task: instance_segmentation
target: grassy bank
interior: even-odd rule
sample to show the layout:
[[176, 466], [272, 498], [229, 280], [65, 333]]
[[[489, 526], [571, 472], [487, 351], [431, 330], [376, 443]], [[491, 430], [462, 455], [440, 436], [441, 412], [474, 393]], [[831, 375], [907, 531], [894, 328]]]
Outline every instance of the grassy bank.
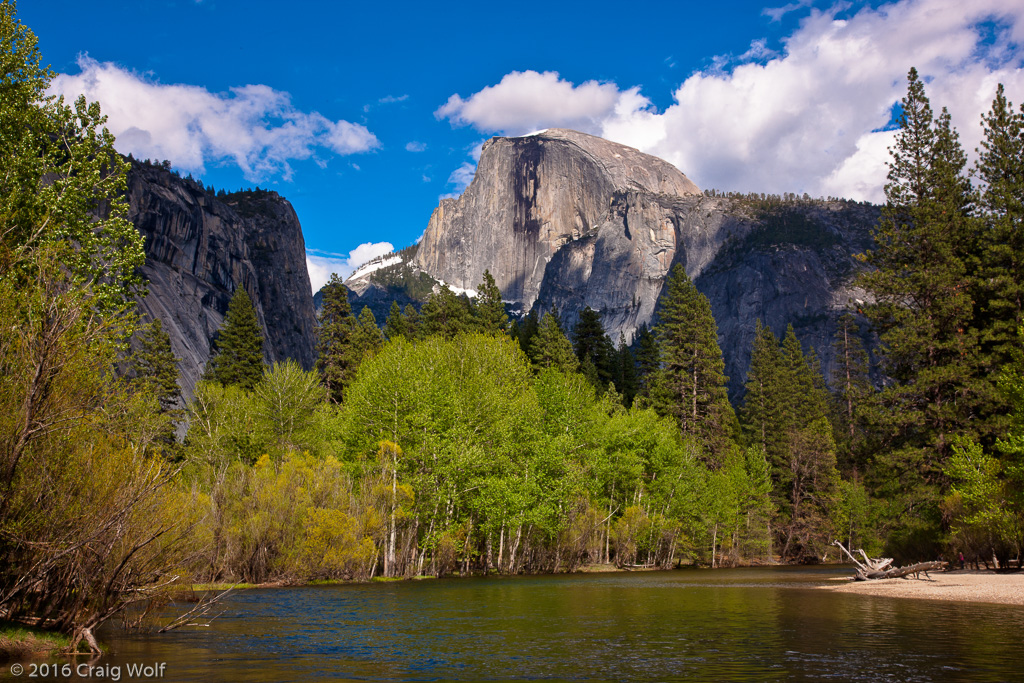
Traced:
[[45, 656], [70, 648], [70, 638], [66, 635], [13, 622], [5, 621], [0, 621], [0, 661], [7, 661], [18, 660], [36, 656]]

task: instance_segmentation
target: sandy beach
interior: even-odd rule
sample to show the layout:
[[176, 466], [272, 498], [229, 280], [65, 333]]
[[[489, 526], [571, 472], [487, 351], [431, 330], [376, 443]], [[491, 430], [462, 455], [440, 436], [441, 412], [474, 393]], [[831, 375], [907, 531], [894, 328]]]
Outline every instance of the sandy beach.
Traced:
[[838, 579], [832, 584], [821, 586], [821, 589], [885, 597], [926, 599], [965, 602], [975, 602], [1017, 605], [1024, 605], [1024, 573], [998, 574], [991, 572], [966, 571], [932, 572], [926, 576], [866, 581]]

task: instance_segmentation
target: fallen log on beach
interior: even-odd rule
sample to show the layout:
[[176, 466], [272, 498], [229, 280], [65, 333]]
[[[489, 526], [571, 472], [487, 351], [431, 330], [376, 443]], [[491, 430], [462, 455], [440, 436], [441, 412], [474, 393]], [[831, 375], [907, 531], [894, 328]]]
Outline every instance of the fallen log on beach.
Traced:
[[857, 565], [858, 569], [853, 578], [858, 581], [883, 579], [904, 577], [930, 571], [944, 568], [946, 562], [934, 561], [918, 563], [904, 567], [890, 568], [893, 558], [881, 558], [877, 559], [869, 558], [862, 549], [857, 551], [863, 556], [865, 563], [860, 562], [854, 555], [837, 540], [833, 544], [841, 549], [848, 558]]
[[912, 574], [917, 574], [934, 570], [942, 569], [946, 563], [939, 561], [930, 561], [915, 564], [904, 567], [893, 568], [883, 571], [866, 572], [858, 571], [854, 578], [856, 580], [870, 580], [896, 578], [905, 577]]

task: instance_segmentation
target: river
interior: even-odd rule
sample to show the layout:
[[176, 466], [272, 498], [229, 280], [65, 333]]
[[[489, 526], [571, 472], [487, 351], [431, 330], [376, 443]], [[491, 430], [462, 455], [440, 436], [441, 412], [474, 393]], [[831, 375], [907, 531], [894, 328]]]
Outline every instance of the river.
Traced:
[[[191, 627], [161, 635], [130, 635], [108, 630], [102, 637], [114, 650], [93, 665], [72, 663], [87, 680], [244, 681], [659, 681], [682, 680], [749, 681], [1001, 681], [1024, 679], [1024, 607], [879, 598], [817, 590], [814, 585], [851, 572], [847, 567], [780, 567], [520, 577], [452, 579], [237, 591], [225, 600], [223, 614], [208, 627]], [[162, 679], [129, 676], [129, 665], [165, 663]], [[60, 675], [33, 680], [68, 680]], [[10, 680], [9, 666], [0, 676]]]

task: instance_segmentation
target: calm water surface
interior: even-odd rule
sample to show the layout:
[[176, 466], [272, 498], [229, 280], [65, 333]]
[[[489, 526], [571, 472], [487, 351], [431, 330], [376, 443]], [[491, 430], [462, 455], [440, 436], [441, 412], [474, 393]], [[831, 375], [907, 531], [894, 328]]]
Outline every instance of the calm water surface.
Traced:
[[[129, 676], [127, 664], [166, 662], [164, 681], [496, 681], [524, 680], [619, 681], [717, 680], [722, 681], [1024, 681], [1024, 607], [877, 598], [814, 590], [813, 585], [851, 572], [843, 568], [757, 568], [530, 577], [463, 579], [240, 591], [226, 599], [226, 612], [207, 628], [189, 628], [162, 635], [103, 634], [115, 652], [99, 661], [89, 680], [113, 680], [119, 667], [120, 680], [155, 680]], [[0, 678], [10, 679], [9, 667], [4, 666]]]

